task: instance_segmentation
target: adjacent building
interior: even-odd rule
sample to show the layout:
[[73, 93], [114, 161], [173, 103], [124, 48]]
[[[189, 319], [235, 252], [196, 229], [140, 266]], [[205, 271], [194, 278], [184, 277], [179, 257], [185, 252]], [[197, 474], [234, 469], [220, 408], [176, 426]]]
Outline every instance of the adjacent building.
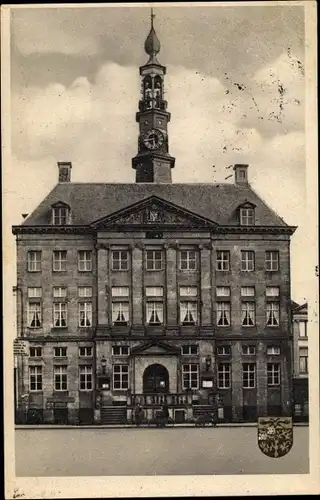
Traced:
[[187, 420], [208, 409], [216, 401], [219, 406], [219, 418], [224, 421], [253, 421], [260, 415], [290, 415], [292, 411], [292, 348], [290, 278], [290, 238], [296, 228], [287, 225], [250, 187], [248, 165], [235, 164], [233, 184], [172, 183], [171, 173], [176, 161], [170, 154], [168, 127], [171, 118], [164, 95], [165, 68], [158, 60], [160, 45], [153, 25], [144, 45], [149, 60], [140, 68], [141, 92], [136, 119], [139, 128], [137, 154], [131, 162], [136, 174], [135, 184], [73, 183], [71, 179], [72, 164], [68, 162], [58, 162], [58, 184], [20, 226], [13, 226], [17, 248], [17, 312], [18, 334], [27, 344], [27, 356], [18, 356], [17, 418], [49, 423], [113, 423], [131, 420], [134, 407], [140, 401], [149, 420], [164, 401], [168, 403], [170, 415], [177, 421]]
[[293, 303], [292, 308], [293, 334], [293, 357], [294, 361], [293, 374], [293, 389], [294, 411], [294, 419], [307, 421], [309, 416], [308, 391], [308, 373], [309, 371], [308, 364], [308, 304], [306, 303], [300, 305]]

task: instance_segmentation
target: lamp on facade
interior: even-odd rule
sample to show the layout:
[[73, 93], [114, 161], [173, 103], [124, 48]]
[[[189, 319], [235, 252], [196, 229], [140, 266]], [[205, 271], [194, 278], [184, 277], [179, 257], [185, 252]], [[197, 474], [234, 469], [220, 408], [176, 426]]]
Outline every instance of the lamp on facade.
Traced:
[[207, 371], [209, 371], [211, 367], [211, 358], [208, 354], [205, 359], [206, 372]]
[[103, 376], [104, 375], [106, 374], [106, 358], [103, 356], [102, 355], [101, 362]]

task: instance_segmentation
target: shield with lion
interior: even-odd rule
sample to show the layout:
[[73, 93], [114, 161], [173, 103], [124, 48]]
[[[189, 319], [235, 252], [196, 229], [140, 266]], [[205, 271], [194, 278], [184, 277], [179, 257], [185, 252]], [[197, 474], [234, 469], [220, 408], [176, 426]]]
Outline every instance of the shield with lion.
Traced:
[[293, 430], [292, 417], [260, 417], [258, 420], [258, 445], [261, 451], [266, 455], [272, 458], [279, 458], [284, 456], [291, 450], [293, 443]]

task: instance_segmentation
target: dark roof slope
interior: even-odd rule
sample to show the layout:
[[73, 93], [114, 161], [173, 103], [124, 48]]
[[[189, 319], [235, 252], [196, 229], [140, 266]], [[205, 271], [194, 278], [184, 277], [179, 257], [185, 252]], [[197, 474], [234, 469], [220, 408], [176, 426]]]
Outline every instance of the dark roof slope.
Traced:
[[259, 197], [249, 186], [240, 186], [232, 184], [213, 184], [189, 183], [179, 184], [133, 183], [121, 184], [111, 183], [107, 184], [93, 183], [61, 183], [56, 186], [25, 221], [22, 226], [37, 225], [46, 225], [51, 223], [51, 205], [60, 201], [70, 205], [72, 212], [72, 224], [77, 225], [88, 224], [145, 199], [153, 195], [175, 204], [221, 225], [237, 225], [237, 210], [240, 205], [247, 201], [255, 204], [256, 225], [273, 226], [286, 226], [285, 222], [270, 208]]

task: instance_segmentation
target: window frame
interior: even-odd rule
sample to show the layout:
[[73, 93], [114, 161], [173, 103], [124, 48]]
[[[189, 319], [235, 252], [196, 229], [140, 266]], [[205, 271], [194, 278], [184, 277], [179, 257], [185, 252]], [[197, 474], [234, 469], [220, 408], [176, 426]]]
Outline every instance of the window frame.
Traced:
[[276, 345], [268, 345], [267, 348], [267, 356], [280, 356], [281, 354], [281, 350], [280, 346]]
[[[255, 389], [256, 387], [256, 363], [242, 363], [242, 388], [245, 389]], [[253, 385], [251, 384], [251, 380], [250, 375], [253, 373]], [[247, 374], [247, 379], [248, 385], [245, 385], [246, 378], [245, 374]], [[247, 369], [249, 370], [245, 370], [245, 367], [249, 368]], [[251, 369], [253, 366], [253, 371]]]
[[[299, 351], [298, 355], [299, 359], [299, 374], [302, 375], [306, 375], [309, 373], [308, 360], [308, 347], [299, 347]], [[303, 359], [304, 361], [304, 368], [306, 369], [302, 370], [301, 367], [302, 363], [301, 362]], [[302, 355], [301, 353], [303, 350], [304, 354]]]
[[[67, 358], [68, 356], [68, 350], [67, 346], [54, 346], [54, 357], [57, 358]], [[63, 354], [57, 354], [58, 350], [59, 350], [65, 353]], [[65, 351], [62, 351], [63, 350]]]
[[[146, 303], [146, 324], [149, 326], [160, 326], [164, 325], [164, 304], [163, 300], [147, 300]], [[156, 322], [152, 322], [148, 321], [149, 316], [151, 320], [152, 316], [157, 316], [161, 319], [161, 314], [162, 316], [162, 321]], [[159, 313], [160, 313], [160, 317], [159, 317]], [[151, 314], [150, 312], [151, 309]]]
[[[41, 329], [43, 324], [42, 309], [42, 304], [41, 300], [36, 300], [32, 299], [34, 300], [28, 300], [27, 305], [27, 327], [34, 330], [37, 329]], [[36, 317], [36, 323], [38, 324], [32, 325], [32, 324], [35, 319]], [[34, 311], [31, 310], [34, 309]]]
[[[67, 328], [68, 326], [68, 310], [66, 301], [56, 301], [54, 302], [53, 303], [53, 328]], [[57, 326], [56, 321], [56, 314], [58, 315], [59, 323]], [[63, 320], [63, 313], [65, 313], [65, 319], [64, 317], [65, 324], [61, 324]]]
[[[42, 356], [43, 351], [43, 347], [41, 346], [29, 346], [29, 358], [41, 358]], [[34, 352], [33, 354], [31, 350], [34, 350]]]
[[[111, 267], [112, 271], [128, 271], [129, 269], [129, 251], [126, 249], [113, 249], [111, 252]], [[116, 259], [115, 258], [115, 254], [118, 253], [120, 258]], [[115, 266], [116, 261], [117, 262], [119, 263], [119, 268], [115, 267]], [[125, 258], [122, 258], [122, 254], [126, 254]], [[123, 267], [123, 263], [125, 263], [125, 267]]]
[[[52, 271], [55, 272], [66, 272], [67, 270], [67, 250], [54, 250], [53, 252], [52, 265]], [[59, 259], [58, 257], [59, 254]]]
[[[197, 363], [183, 363], [181, 368], [182, 382], [182, 389], [185, 390], [191, 389], [192, 390], [198, 390], [199, 388], [199, 364]], [[192, 374], [196, 373], [196, 385], [193, 384], [192, 375]], [[188, 374], [188, 385], [185, 384], [185, 374]], [[185, 367], [188, 367], [188, 370], [185, 370]], [[194, 369], [191, 368], [193, 367]]]
[[[79, 348], [78, 352], [79, 358], [92, 358], [93, 356], [93, 347], [91, 346], [79, 346]], [[90, 350], [90, 354], [81, 354], [81, 350], [84, 349], [85, 351], [83, 352], [86, 352], [86, 350]]]
[[[130, 324], [130, 304], [129, 300], [112, 300], [112, 309], [111, 314], [112, 324], [115, 326], [126, 326]], [[115, 321], [114, 318], [116, 314], [123, 315], [124, 319], [127, 315], [127, 320], [123, 321]], [[115, 310], [117, 308], [120, 310]]]
[[[113, 364], [112, 367], [112, 383], [113, 391], [127, 391], [129, 388], [129, 365], [127, 364]], [[119, 378], [118, 384], [119, 382], [120, 387], [115, 387], [115, 379], [117, 375]], [[124, 377], [128, 377], [125, 383], [124, 382]], [[118, 372], [114, 369], [118, 368], [117, 369], [119, 368], [119, 372]], [[122, 372], [124, 371], [125, 373]]]
[[[80, 301], [78, 304], [78, 327], [81, 328], [92, 328], [93, 326], [93, 321], [92, 323], [93, 315], [93, 305], [92, 301]], [[81, 324], [82, 322], [82, 314], [84, 315], [83, 318], [85, 324]]]
[[[253, 207], [240, 207], [240, 225], [243, 226], [254, 226], [255, 224], [255, 211]], [[250, 220], [252, 220], [251, 224], [250, 221]]]
[[[92, 272], [93, 268], [93, 254], [92, 250], [78, 250], [78, 272]], [[82, 253], [83, 254], [83, 258], [81, 258]]]
[[[267, 386], [270, 387], [279, 387], [281, 384], [281, 367], [280, 363], [276, 363], [270, 362], [272, 363], [267, 363]], [[277, 370], [274, 370], [274, 367], [277, 367]]]
[[[280, 327], [280, 303], [277, 301], [268, 301], [266, 304], [266, 327], [276, 328]], [[276, 319], [276, 323], [274, 323], [274, 318]], [[269, 322], [271, 318], [271, 323], [269, 323]]]
[[[256, 325], [256, 311], [255, 302], [249, 301], [242, 301], [241, 304], [241, 313], [242, 317], [241, 322], [241, 326], [245, 328], [255, 327]], [[253, 322], [253, 324], [246, 324], [245, 321], [246, 317], [247, 318], [247, 322], [250, 318]], [[245, 316], [243, 316], [244, 314], [245, 312]]]
[[[195, 326], [199, 324], [199, 314], [198, 301], [196, 300], [186, 300], [184, 299], [179, 301], [179, 324], [182, 326]], [[195, 318], [194, 321], [183, 321], [182, 318], [183, 311], [183, 307], [187, 308], [186, 309], [185, 318], [188, 316], [189, 318], [193, 316], [194, 314]]]
[[[67, 365], [60, 365], [56, 364], [58, 365], [54, 365], [54, 391], [57, 392], [64, 392], [68, 391], [68, 370]], [[57, 387], [59, 384], [60, 388]]]
[[241, 271], [244, 272], [254, 272], [255, 270], [255, 252], [252, 250], [241, 250]]
[[[216, 303], [216, 326], [219, 327], [230, 327], [231, 325], [231, 302], [229, 301], [220, 301]], [[227, 318], [227, 322], [225, 322], [225, 319], [223, 315], [219, 320], [219, 315], [220, 309], [221, 307], [221, 312], [224, 313], [226, 318]], [[223, 322], [219, 324], [220, 319], [222, 319], [223, 317]], [[227, 308], [224, 307], [227, 306]]]
[[[145, 258], [145, 270], [148, 271], [162, 271], [163, 269], [163, 250], [161, 249], [146, 249]], [[155, 257], [156, 253], [160, 253], [160, 258]], [[151, 253], [151, 252], [153, 253], [153, 257], [151, 258], [147, 255]], [[157, 268], [157, 263], [159, 263], [160, 261], [160, 266], [161, 267]], [[148, 267], [150, 262], [152, 263], [152, 267]]]
[[227, 344], [223, 345], [218, 345], [216, 348], [216, 352], [217, 356], [231, 356], [231, 345]]
[[[217, 385], [218, 389], [230, 389], [231, 387], [231, 363], [229, 362], [219, 362], [217, 365]], [[228, 370], [224, 370], [227, 366]], [[221, 381], [223, 382], [221, 385]]]
[[[27, 255], [27, 271], [30, 272], [41, 272], [42, 270], [42, 251], [40, 250], [28, 250]], [[35, 259], [31, 259], [32, 254], [34, 254]], [[38, 255], [39, 259], [36, 258]], [[34, 269], [31, 267], [35, 267]]]
[[[217, 250], [216, 253], [216, 271], [223, 272], [228, 272], [231, 270], [230, 257], [230, 251], [228, 250]], [[220, 270], [219, 266], [220, 267], [222, 268]]]
[[[188, 249], [180, 249], [179, 252], [179, 270], [184, 271], [196, 271], [197, 269], [197, 252], [196, 250]], [[190, 253], [194, 253], [194, 258], [190, 258]], [[182, 254], [186, 252], [186, 257], [184, 258]], [[186, 267], [183, 267], [183, 261], [186, 265]]]
[[[185, 345], [181, 345], [181, 355], [184, 356], [197, 356], [199, 353], [199, 348], [198, 344], [183, 344]], [[195, 352], [192, 352], [193, 348], [195, 348]], [[184, 352], [184, 350], [186, 350], [189, 352]]]
[[[52, 207], [52, 225], [57, 226], [64, 226], [69, 224], [70, 216], [70, 210], [68, 206], [64, 205], [58, 205]], [[64, 216], [63, 214], [64, 211]]]
[[[278, 272], [280, 269], [280, 258], [279, 251], [277, 250], [267, 250], [265, 256], [265, 266], [266, 272]], [[273, 254], [277, 257], [276, 258], [275, 260], [272, 258]], [[276, 267], [275, 269], [273, 263], [276, 262]]]
[[[255, 356], [256, 354], [256, 346], [250, 345], [242, 345], [242, 355], [245, 356]], [[254, 350], [252, 351], [254, 352], [250, 352], [250, 349]], [[248, 352], [245, 352], [246, 351]]]
[[79, 368], [79, 391], [84, 392], [89, 392], [93, 391], [93, 369], [92, 365], [80, 365]]
[[[130, 354], [130, 348], [127, 344], [126, 346], [122, 345], [116, 345], [112, 346], [112, 356], [119, 357], [128, 357]], [[115, 353], [115, 349], [119, 349], [119, 353], [117, 354]], [[126, 353], [122, 352], [126, 349]]]
[[[43, 390], [43, 374], [42, 365], [30, 365], [29, 368], [29, 375], [28, 379], [29, 385], [29, 392], [42, 392]], [[34, 388], [31, 387], [34, 385]]]

